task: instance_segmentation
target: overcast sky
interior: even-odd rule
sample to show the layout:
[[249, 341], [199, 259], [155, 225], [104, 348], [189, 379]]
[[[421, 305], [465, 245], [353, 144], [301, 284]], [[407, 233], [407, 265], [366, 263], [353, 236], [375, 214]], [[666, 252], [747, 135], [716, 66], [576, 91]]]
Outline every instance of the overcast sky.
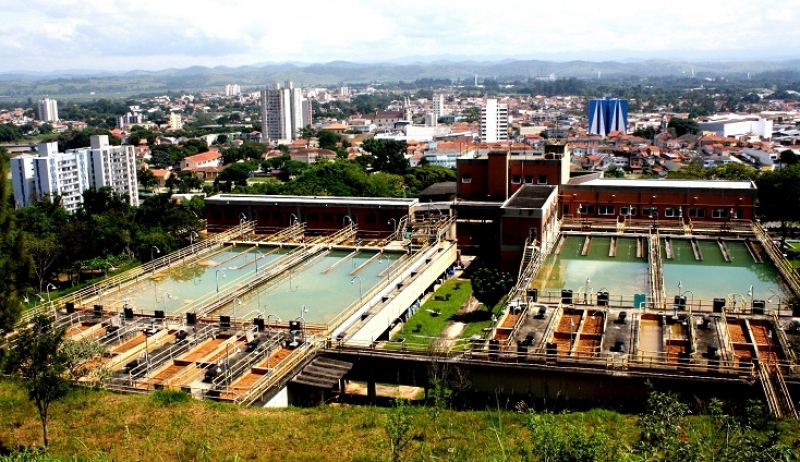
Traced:
[[627, 0], [541, 2], [532, 0], [470, 1], [405, 0], [401, 2], [374, 0], [302, 1], [246, 0], [0, 0], [0, 72], [20, 70], [43, 71], [79, 69], [120, 70], [182, 68], [194, 65], [235, 66], [272, 61], [328, 62], [335, 60], [370, 62], [417, 57], [476, 57], [481, 59], [616, 60], [653, 58], [733, 60], [800, 58], [800, 0], [675, 0], [644, 2]]

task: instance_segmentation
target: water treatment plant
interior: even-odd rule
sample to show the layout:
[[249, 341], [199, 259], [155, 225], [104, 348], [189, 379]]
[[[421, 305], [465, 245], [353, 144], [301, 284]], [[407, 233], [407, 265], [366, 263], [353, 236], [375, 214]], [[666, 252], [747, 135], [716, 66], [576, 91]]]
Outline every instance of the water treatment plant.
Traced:
[[[207, 236], [184, 249], [41, 306], [30, 312], [52, 312], [73, 338], [95, 338], [109, 349], [96, 380], [113, 390], [140, 392], [164, 388], [185, 390], [198, 398], [269, 406], [321, 402], [344, 392], [345, 381], [365, 382], [372, 397], [378, 383], [427, 387], [433, 378], [457, 375], [471, 391], [537, 398], [617, 402], [644, 398], [646, 380], [695, 395], [763, 399], [775, 415], [796, 416], [793, 397], [800, 382], [792, 342], [800, 333], [796, 310], [788, 302], [800, 292], [800, 279], [754, 217], [755, 191], [751, 182], [609, 181], [577, 176], [559, 185], [516, 184], [508, 153], [472, 159], [459, 170], [459, 183], [469, 187], [453, 201], [422, 203], [416, 199], [393, 199], [220, 195], [206, 199]], [[417, 319], [442, 315], [424, 303], [445, 296], [436, 292], [473, 253], [515, 272], [518, 278], [501, 308], [471, 331], [467, 315], [479, 305], [469, 298], [434, 337], [414, 333]], [[563, 165], [557, 149], [538, 159], [548, 170]], [[522, 164], [522, 179], [538, 160]], [[497, 174], [502, 181], [481, 180]]]

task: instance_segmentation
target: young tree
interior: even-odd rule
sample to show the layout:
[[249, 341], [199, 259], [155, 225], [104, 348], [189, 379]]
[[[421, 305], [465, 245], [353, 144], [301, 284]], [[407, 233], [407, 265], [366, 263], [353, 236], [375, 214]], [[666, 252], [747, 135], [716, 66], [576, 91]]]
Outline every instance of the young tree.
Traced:
[[498, 269], [482, 267], [475, 271], [471, 279], [474, 296], [487, 307], [487, 310], [491, 313], [493, 309], [508, 292], [514, 284], [514, 279], [509, 273], [501, 272]]
[[16, 376], [21, 379], [28, 393], [29, 398], [36, 407], [41, 421], [43, 436], [43, 444], [45, 448], [49, 445], [48, 430], [48, 418], [49, 408], [51, 404], [66, 395], [69, 389], [69, 382], [66, 376], [66, 359], [61, 349], [65, 327], [57, 328], [53, 326], [48, 316], [37, 315], [27, 327], [21, 329], [18, 333], [14, 347], [6, 354], [5, 371]]

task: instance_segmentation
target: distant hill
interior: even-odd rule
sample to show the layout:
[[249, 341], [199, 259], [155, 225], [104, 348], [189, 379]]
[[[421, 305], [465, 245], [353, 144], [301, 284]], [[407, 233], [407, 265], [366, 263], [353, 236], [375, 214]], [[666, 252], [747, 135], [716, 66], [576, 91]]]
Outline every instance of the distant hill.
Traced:
[[532, 60], [474, 61], [441, 59], [428, 62], [417, 61], [406, 63], [358, 63], [343, 61], [334, 61], [326, 63], [265, 63], [236, 67], [219, 66], [211, 68], [202, 66], [154, 71], [133, 70], [128, 72], [85, 71], [85, 70], [55, 73], [15, 71], [0, 74], [0, 96], [7, 98], [18, 98], [43, 95], [60, 96], [68, 98], [93, 93], [94, 97], [125, 97], [142, 93], [218, 90], [228, 83], [237, 83], [246, 91], [258, 89], [275, 82], [290, 80], [300, 86], [366, 83], [410, 82], [424, 78], [450, 79], [454, 81], [472, 82], [476, 74], [481, 82], [484, 78], [519, 79], [554, 76], [558, 78], [610, 78], [626, 76], [654, 77], [695, 75], [699, 76], [739, 76], [749, 73], [753, 75], [767, 71], [800, 70], [800, 60], [768, 61], [694, 62], [664, 60], [640, 60], [596, 62], [581, 60], [563, 62]]

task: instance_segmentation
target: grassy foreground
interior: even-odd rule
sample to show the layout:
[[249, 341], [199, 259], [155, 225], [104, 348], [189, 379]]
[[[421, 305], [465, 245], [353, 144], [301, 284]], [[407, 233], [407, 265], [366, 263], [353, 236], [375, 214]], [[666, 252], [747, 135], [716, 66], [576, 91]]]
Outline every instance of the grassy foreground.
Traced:
[[29, 455], [23, 449], [41, 445], [41, 431], [36, 413], [19, 384], [0, 380], [0, 461], [248, 461], [415, 461], [438, 460], [463, 461], [579, 461], [716, 460], [756, 462], [762, 460], [797, 461], [800, 429], [796, 421], [740, 421], [726, 415], [679, 416], [672, 412], [686, 405], [663, 399], [653, 402], [658, 417], [625, 415], [606, 410], [557, 414], [529, 412], [520, 405], [518, 410], [454, 411], [435, 406], [437, 393], [428, 405], [399, 405], [391, 409], [367, 406], [274, 409], [250, 408], [193, 400], [183, 393], [159, 392], [152, 395], [120, 395], [88, 389], [75, 389], [68, 397], [52, 406], [50, 425], [51, 445], [48, 455]]

